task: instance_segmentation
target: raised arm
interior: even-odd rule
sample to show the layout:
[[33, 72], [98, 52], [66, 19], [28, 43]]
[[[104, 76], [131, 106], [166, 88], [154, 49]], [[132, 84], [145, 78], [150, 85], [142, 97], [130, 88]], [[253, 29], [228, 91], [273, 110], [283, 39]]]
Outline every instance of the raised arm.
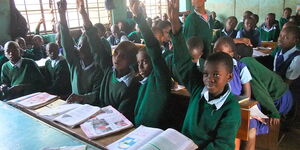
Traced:
[[60, 17], [60, 28], [61, 44], [63, 48], [63, 54], [70, 66], [71, 65], [75, 63], [75, 62], [79, 62], [79, 58], [75, 51], [74, 44], [75, 46], [75, 43], [72, 38], [69, 31], [66, 18], [66, 14], [67, 4], [66, 0], [62, 0], [58, 2], [57, 1], [59, 15]]
[[84, 7], [84, 1], [82, 0], [77, 0], [77, 6], [78, 10], [82, 17], [85, 29], [86, 29], [86, 34], [90, 48], [92, 55], [93, 53], [94, 59], [94, 60], [96, 63], [98, 65], [103, 69], [112, 67], [112, 54], [107, 50], [105, 45], [100, 38], [97, 33], [97, 29], [95, 28], [90, 20], [88, 15]]
[[169, 0], [168, 3], [168, 12], [172, 26], [172, 36], [171, 34], [174, 50], [174, 62], [179, 75], [184, 85], [188, 90], [191, 94], [193, 92], [192, 90], [197, 88], [195, 87], [201, 87], [201, 89], [204, 85], [202, 79], [203, 75], [198, 70], [196, 66], [192, 61], [192, 59], [188, 51], [188, 49], [184, 38], [181, 31], [181, 25], [178, 19], [179, 1], [180, 0]]

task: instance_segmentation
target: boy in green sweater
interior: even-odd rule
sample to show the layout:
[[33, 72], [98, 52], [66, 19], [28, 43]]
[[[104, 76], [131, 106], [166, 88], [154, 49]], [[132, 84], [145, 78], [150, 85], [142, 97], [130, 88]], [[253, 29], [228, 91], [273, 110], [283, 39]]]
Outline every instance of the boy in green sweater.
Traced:
[[3, 64], [1, 74], [1, 82], [0, 91], [2, 96], [1, 100], [8, 99], [6, 100], [11, 99], [29, 94], [40, 91], [44, 85], [44, 78], [35, 62], [30, 59], [22, 58], [20, 55], [20, 49], [19, 45], [15, 42], [14, 41], [10, 41], [6, 43], [4, 47], [4, 51], [5, 55], [9, 61]]
[[97, 102], [100, 107], [111, 105], [126, 116], [129, 120], [133, 120], [133, 114], [137, 95], [138, 85], [134, 78], [136, 73], [132, 67], [136, 62], [136, 55], [138, 48], [134, 43], [127, 41], [122, 42], [118, 45], [114, 51], [113, 56], [110, 54], [108, 54], [103, 43], [101, 42], [96, 42], [99, 38], [95, 33], [95, 29], [92, 24], [84, 8], [84, 1], [77, 1], [79, 12], [82, 16], [84, 25], [89, 43], [91, 43], [91, 51], [94, 55], [94, 59], [97, 63], [103, 70], [104, 74], [102, 81], [96, 84], [100, 84], [100, 89], [99, 98]]
[[240, 125], [241, 116], [240, 115], [240, 108], [235, 96], [230, 91], [228, 83], [232, 78], [233, 62], [231, 57], [224, 53], [220, 52], [213, 54], [207, 58], [204, 67], [204, 73], [202, 74], [195, 66], [192, 62], [183, 37], [180, 30], [180, 23], [178, 19], [179, 5], [179, 0], [168, 1], [170, 20], [172, 24], [172, 30], [173, 34], [172, 39], [174, 46], [175, 64], [185, 86], [191, 94], [190, 99], [190, 103], [187, 111], [182, 130], [182, 133], [193, 140], [198, 145], [200, 150], [230, 149], [234, 149], [235, 145], [234, 143], [237, 132]]
[[70, 73], [69, 70], [67, 62], [65, 58], [61, 56], [59, 56], [59, 46], [55, 43], [48, 43], [46, 47], [46, 49], [47, 55], [51, 58], [46, 61], [45, 66], [45, 73], [46, 81], [48, 81], [47, 91], [48, 93], [60, 96], [62, 99], [66, 99], [71, 93]]
[[258, 28], [258, 30], [260, 34], [260, 40], [263, 41], [271, 41], [276, 42], [278, 38], [280, 30], [279, 29], [277, 25], [276, 23], [275, 25], [275, 17], [273, 13], [268, 13], [265, 19], [264, 25], [263, 23], [262, 26]]
[[[67, 5], [65, 0], [61, 0], [63, 1], [58, 2], [58, 8], [61, 21], [60, 24], [60, 28], [61, 44], [63, 48], [63, 55], [67, 61], [69, 67], [71, 84], [72, 90], [72, 94], [66, 99], [70, 103], [86, 103], [95, 105], [99, 92], [100, 85], [99, 84], [103, 76], [102, 70], [97, 66], [93, 60], [92, 54], [90, 52], [90, 47], [92, 47], [92, 43], [88, 42], [86, 36], [83, 36], [79, 42], [79, 46], [75, 49], [75, 43], [70, 34], [69, 30], [67, 26], [66, 13]], [[95, 30], [94, 32], [97, 37], [97, 31]]]
[[[155, 39], [154, 35], [151, 30], [146, 21], [139, 11], [139, 2], [137, 1], [130, 4], [131, 11], [133, 12], [134, 18], [138, 25], [145, 40], [146, 48], [140, 49], [137, 55], [137, 59], [139, 71], [139, 75], [142, 77], [140, 81], [141, 85], [139, 89], [137, 102], [135, 107], [134, 116], [134, 121], [136, 126], [143, 125], [153, 127], [163, 128], [163, 121], [167, 119], [166, 114], [167, 106], [167, 102], [169, 98], [170, 92], [170, 85], [171, 81], [167, 66], [163, 57], [162, 56], [160, 43]], [[159, 92], [159, 96], [157, 95]]]
[[288, 7], [286, 8], [285, 8], [283, 12], [283, 16], [280, 18], [279, 23], [279, 27], [281, 31], [282, 29], [284, 24], [288, 22], [290, 18], [292, 13], [292, 9]]

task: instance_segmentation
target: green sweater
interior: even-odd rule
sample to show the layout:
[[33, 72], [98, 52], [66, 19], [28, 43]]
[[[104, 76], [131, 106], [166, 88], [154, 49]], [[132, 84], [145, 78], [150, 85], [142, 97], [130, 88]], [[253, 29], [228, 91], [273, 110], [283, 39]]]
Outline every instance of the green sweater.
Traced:
[[249, 70], [253, 79], [251, 81], [250, 80], [251, 84], [252, 93], [254, 97], [261, 105], [266, 114], [270, 117], [276, 118], [280, 118], [280, 115], [275, 105], [274, 106], [274, 101], [280, 98], [288, 89], [288, 85], [283, 81], [281, 77], [274, 72], [265, 67], [261, 64], [254, 58], [250, 57], [246, 57], [239, 60], [244, 63], [245, 63]]
[[211, 18], [207, 21], [209, 22], [204, 21], [199, 15], [194, 12], [187, 16], [184, 26], [184, 31], [183, 29], [185, 39], [187, 40], [193, 36], [198, 36], [203, 40], [204, 44], [204, 53], [203, 58], [205, 59], [211, 52], [211, 44], [213, 37], [212, 28], [213, 30], [213, 22]]
[[234, 143], [237, 132], [240, 126], [240, 122], [241, 118], [240, 113], [240, 108], [235, 97], [232, 93], [229, 95], [223, 105], [220, 109], [216, 110], [213, 105], [208, 104], [201, 94], [204, 87], [204, 84], [202, 80], [202, 75], [193, 62], [192, 64], [191, 58], [186, 47], [184, 38], [182, 36], [180, 32], [179, 34], [172, 37], [173, 45], [174, 43], [175, 64], [185, 86], [191, 95], [190, 98], [190, 102], [183, 125], [182, 133], [193, 140], [198, 146], [199, 144], [199, 149], [204, 150], [229, 149], [234, 149], [235, 145]]
[[140, 32], [134, 31], [135, 32], [131, 32], [128, 36], [129, 40], [135, 43], [141, 43], [142, 35]]
[[[61, 42], [63, 49], [63, 54], [67, 61], [69, 67], [71, 84], [72, 90], [73, 93], [79, 95], [84, 96], [84, 100], [83, 103], [94, 104], [95, 104], [97, 96], [99, 95], [99, 90], [100, 86], [99, 84], [103, 76], [103, 73], [101, 69], [95, 65], [94, 65], [90, 68], [86, 70], [83, 69], [80, 63], [80, 58], [78, 53], [74, 46], [75, 44], [71, 36], [70, 35], [69, 30], [66, 25], [61, 24], [60, 28], [61, 38]], [[91, 47], [91, 44], [88, 45]]]
[[107, 53], [105, 46], [102, 42], [94, 42], [99, 41], [96, 32], [96, 28], [92, 27], [87, 29], [86, 28], [86, 33], [88, 41], [92, 43], [90, 48], [92, 53], [94, 54], [94, 59], [97, 63], [103, 70], [104, 74], [102, 81], [97, 83], [100, 85], [99, 99], [97, 103], [100, 107], [102, 107], [110, 105], [117, 109], [117, 110], [125, 115], [129, 120], [133, 120], [133, 114], [137, 96], [138, 84], [134, 79], [128, 87], [123, 81], [119, 82], [117, 79], [116, 74], [112, 67], [112, 58], [111, 53]]
[[161, 52], [161, 48], [159, 43], [154, 36], [146, 21], [143, 17], [140, 16], [135, 19], [138, 24], [143, 36], [145, 39], [146, 50], [151, 60], [152, 67], [152, 71], [148, 77], [146, 83], [142, 84], [139, 89], [137, 101], [135, 108], [134, 115], [135, 126], [143, 125], [153, 127], [163, 128], [162, 123], [166, 119], [166, 115], [167, 103], [169, 98], [170, 92], [170, 85], [171, 81], [167, 66]]
[[273, 26], [270, 30], [265, 30], [266, 27], [264, 26], [260, 27], [259, 26], [258, 30], [260, 34], [260, 40], [263, 41], [272, 41], [277, 42], [280, 31], [277, 26]]
[[5, 98], [9, 99], [33, 93], [42, 90], [44, 86], [44, 78], [38, 67], [34, 61], [30, 59], [25, 58], [21, 58], [22, 62], [20, 68], [12, 66], [12, 65], [9, 61], [3, 64], [2, 68], [1, 77], [1, 84], [5, 84], [9, 87], [15, 86], [23, 84], [28, 84], [29, 86], [23, 91], [19, 93], [3, 93]]
[[60, 59], [58, 63], [53, 67], [52, 67], [50, 59], [46, 61], [45, 66], [45, 73], [46, 81], [48, 81], [48, 85], [47, 92], [49, 92], [51, 94], [62, 96], [66, 96], [70, 94], [71, 94], [71, 87], [70, 78], [70, 74], [67, 62], [63, 57], [58, 58]]
[[244, 22], [240, 22], [239, 24], [238, 22], [237, 29], [238, 31], [242, 29], [243, 29], [244, 25]]
[[281, 31], [282, 29], [284, 24], [288, 22], [288, 19], [284, 18], [281, 17], [279, 21], [279, 27]]

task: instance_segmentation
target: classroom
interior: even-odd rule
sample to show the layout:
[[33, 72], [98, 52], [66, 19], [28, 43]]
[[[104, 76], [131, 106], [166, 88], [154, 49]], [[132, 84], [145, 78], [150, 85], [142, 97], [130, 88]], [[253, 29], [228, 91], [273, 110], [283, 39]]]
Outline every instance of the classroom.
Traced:
[[300, 0], [0, 0], [0, 150], [299, 150], [300, 139]]

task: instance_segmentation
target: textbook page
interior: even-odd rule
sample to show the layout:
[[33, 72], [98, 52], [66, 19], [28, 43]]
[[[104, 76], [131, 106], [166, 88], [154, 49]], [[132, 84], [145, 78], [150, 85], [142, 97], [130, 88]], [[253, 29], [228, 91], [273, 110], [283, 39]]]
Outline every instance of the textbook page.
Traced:
[[34, 111], [35, 113], [39, 113], [44, 111], [48, 111], [49, 110], [57, 107], [64, 104], [68, 104], [67, 103], [65, 100], [59, 99], [43, 107], [39, 108]]
[[144, 126], [141, 125], [141, 126], [136, 129], [127, 135], [113, 143], [107, 146], [106, 148], [110, 150], [136, 150], [143, 145], [149, 141], [156, 136], [163, 132], [163, 130], [156, 128], [152, 128]]
[[40, 106], [42, 106], [56, 99], [58, 99], [58, 96], [52, 95], [45, 92], [43, 92], [28, 98], [20, 101], [15, 104], [20, 105], [27, 108], [32, 108], [32, 109], [36, 108]]
[[89, 104], [85, 104], [81, 106], [66, 113], [54, 119], [54, 121], [60, 122], [61, 123], [67, 126], [72, 127], [73, 127], [81, 123], [86, 120], [93, 115], [100, 111], [100, 108], [95, 106], [87, 105]]
[[14, 104], [29, 98], [41, 93], [42, 92], [36, 92], [38, 93], [34, 93], [27, 95], [14, 99], [11, 100], [6, 103], [13, 104]]
[[193, 141], [177, 131], [169, 128], [165, 131], [157, 136], [140, 148], [138, 149], [141, 150], [182, 150], [194, 150], [198, 148], [198, 147]]
[[52, 120], [61, 115], [65, 113], [81, 106], [83, 105], [80, 104], [64, 104], [57, 106], [57, 107], [45, 109], [39, 112], [38, 115], [46, 119], [51, 120]]
[[97, 138], [113, 133], [132, 127], [133, 125], [126, 117], [111, 106], [107, 106], [103, 108], [101, 108], [101, 113], [82, 124], [80, 126], [82, 130], [87, 136], [88, 138], [93, 139]]
[[250, 116], [255, 118], [256, 117], [262, 118], [266, 119], [269, 118], [269, 117], [262, 113], [260, 109], [259, 109], [257, 105], [255, 105], [249, 109], [250, 113]]

